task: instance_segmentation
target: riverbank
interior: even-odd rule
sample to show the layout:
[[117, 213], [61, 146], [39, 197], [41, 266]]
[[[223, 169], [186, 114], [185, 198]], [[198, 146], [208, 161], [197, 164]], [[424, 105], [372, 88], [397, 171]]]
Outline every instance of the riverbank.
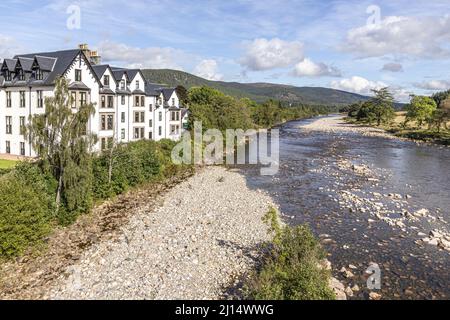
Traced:
[[418, 144], [422, 144], [422, 143], [446, 146], [450, 146], [450, 131], [442, 129], [439, 133], [435, 130], [411, 128], [406, 128], [402, 125], [405, 120], [405, 112], [398, 112], [392, 124], [382, 126], [378, 128], [373, 127], [367, 124], [362, 124], [354, 119], [352, 118], [344, 118], [344, 121], [348, 124], [362, 128], [370, 128], [374, 130], [383, 132], [392, 137], [404, 140], [412, 141]]
[[[104, 209], [109, 211], [109, 216], [126, 214], [113, 233], [100, 228], [87, 234], [83, 227], [90, 224], [89, 218], [61, 231], [51, 242], [50, 247], [60, 240], [65, 252], [49, 253], [35, 259], [28, 257], [1, 266], [0, 298], [7, 299], [222, 299], [242, 297], [242, 281], [261, 263], [262, 245], [266, 242], [272, 240], [263, 218], [271, 207], [276, 207], [271, 197], [261, 190], [252, 190], [247, 187], [245, 177], [238, 172], [221, 167], [208, 167], [199, 170], [196, 174], [180, 183], [174, 181], [169, 190], [144, 189], [116, 204], [107, 204]], [[334, 278], [331, 283], [340, 298], [345, 298], [342, 285]], [[81, 232], [86, 239], [97, 237], [90, 243], [73, 241]]]

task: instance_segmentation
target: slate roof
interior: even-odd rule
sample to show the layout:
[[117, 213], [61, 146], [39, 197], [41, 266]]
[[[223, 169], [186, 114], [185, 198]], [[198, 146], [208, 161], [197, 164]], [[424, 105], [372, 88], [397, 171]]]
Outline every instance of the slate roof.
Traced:
[[4, 59], [4, 65], [6, 65], [6, 66], [10, 72], [14, 72], [16, 68], [17, 62], [19, 60], [15, 59]]
[[109, 67], [109, 65], [94, 65], [92, 67], [98, 78], [100, 78], [104, 75], [106, 71]]
[[175, 92], [175, 88], [165, 88], [161, 90], [163, 94], [165, 100], [168, 101], [174, 92]]
[[28, 71], [28, 72], [32, 71], [32, 67], [34, 63], [34, 59], [31, 58], [19, 57], [18, 60], [21, 66], [24, 71]]

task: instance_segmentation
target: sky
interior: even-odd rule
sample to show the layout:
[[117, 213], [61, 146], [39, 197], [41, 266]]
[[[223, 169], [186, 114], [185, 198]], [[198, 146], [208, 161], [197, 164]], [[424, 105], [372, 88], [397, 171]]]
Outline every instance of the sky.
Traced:
[[7, 58], [17, 54], [77, 48], [80, 43], [88, 43], [90, 48], [99, 50], [104, 62], [117, 66], [145, 68], [172, 68], [192, 73], [211, 80], [278, 83], [300, 86], [319, 86], [333, 88], [367, 95], [374, 89], [389, 86], [398, 101], [407, 102], [410, 94], [429, 95], [437, 91], [450, 89], [450, 0], [369, 0], [279, 0], [275, 1], [225, 0], [132, 0], [128, 1], [118, 0], [75, 1], [65, 0], [1, 0], [0, 5], [0, 59]]

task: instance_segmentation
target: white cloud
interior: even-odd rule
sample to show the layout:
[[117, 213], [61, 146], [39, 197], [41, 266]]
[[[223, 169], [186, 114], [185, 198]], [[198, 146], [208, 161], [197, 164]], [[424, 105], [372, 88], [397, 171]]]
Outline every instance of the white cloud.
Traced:
[[108, 41], [105, 41], [100, 43], [98, 47], [104, 61], [111, 63], [117, 63], [125, 66], [129, 68], [161, 68], [182, 69], [179, 64], [179, 59], [185, 55], [182, 51], [171, 48], [150, 47], [146, 48], [131, 47], [125, 44]]
[[386, 64], [385, 64], [381, 70], [381, 71], [394, 72], [404, 72], [402, 64], [396, 63], [388, 63]]
[[353, 77], [336, 81], [332, 81], [330, 85], [333, 88], [339, 90], [347, 91], [351, 92], [365, 95], [372, 94], [371, 89], [378, 89], [389, 86], [383, 82], [375, 81], [371, 81], [359, 76], [353, 76]]
[[219, 81], [223, 79], [223, 75], [219, 73], [218, 69], [218, 65], [216, 61], [212, 59], [208, 59], [200, 62], [195, 68], [193, 72], [194, 74], [198, 76], [206, 79], [215, 81]]
[[426, 81], [421, 83], [417, 83], [416, 82], [415, 87], [422, 89], [429, 90], [446, 90], [450, 89], [450, 81], [442, 80], [432, 80], [430, 81]]
[[450, 53], [449, 49], [441, 45], [450, 42], [450, 16], [440, 17], [414, 17], [390, 16], [382, 20], [376, 24], [371, 24], [348, 31], [346, 40], [342, 47], [343, 50], [352, 52], [357, 56], [361, 58], [372, 57], [378, 57], [388, 55], [408, 56], [422, 58], [437, 58], [448, 57]]
[[304, 58], [303, 51], [303, 45], [301, 42], [295, 41], [290, 42], [281, 40], [277, 38], [269, 40], [262, 38], [260, 38], [244, 45], [245, 49], [245, 55], [239, 61], [242, 66], [254, 71], [270, 70], [271, 69], [287, 67], [291, 66]]
[[2, 60], [5, 58], [12, 58], [12, 57], [17, 54], [21, 54], [18, 52], [23, 50], [17, 44], [14, 38], [0, 34], [0, 60]]
[[294, 75], [300, 77], [315, 77], [326, 76], [341, 77], [341, 72], [337, 68], [327, 65], [323, 63], [316, 63], [306, 57], [305, 59], [296, 65], [294, 71]]

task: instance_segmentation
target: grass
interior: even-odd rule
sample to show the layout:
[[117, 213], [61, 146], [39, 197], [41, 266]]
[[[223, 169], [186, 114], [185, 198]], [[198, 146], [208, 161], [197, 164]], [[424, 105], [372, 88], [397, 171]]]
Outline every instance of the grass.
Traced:
[[[442, 128], [439, 133], [436, 129], [428, 129], [428, 127], [425, 123], [421, 128], [417, 123], [413, 121], [409, 122], [408, 126], [404, 128], [404, 124], [406, 117], [406, 112], [397, 112], [395, 117], [391, 123], [380, 126], [379, 128], [383, 129], [390, 133], [394, 134], [395, 136], [414, 140], [418, 140], [443, 145], [450, 145], [450, 130], [446, 130]], [[365, 124], [369, 126], [374, 126], [366, 122], [359, 122], [353, 118], [346, 118], [346, 122], [354, 124]], [[448, 122], [446, 127], [450, 127], [450, 122]]]
[[0, 159], [0, 169], [10, 169], [12, 168], [16, 165], [17, 161], [11, 160], [6, 160]]
[[320, 263], [326, 256], [325, 252], [308, 227], [304, 226], [289, 227], [281, 225], [276, 210], [272, 208], [267, 214], [264, 220], [270, 227], [269, 231], [274, 235], [273, 241], [267, 244], [267, 253], [260, 268], [252, 275], [244, 286], [245, 298], [252, 300], [334, 300], [336, 297], [329, 285], [330, 272], [320, 267]]

